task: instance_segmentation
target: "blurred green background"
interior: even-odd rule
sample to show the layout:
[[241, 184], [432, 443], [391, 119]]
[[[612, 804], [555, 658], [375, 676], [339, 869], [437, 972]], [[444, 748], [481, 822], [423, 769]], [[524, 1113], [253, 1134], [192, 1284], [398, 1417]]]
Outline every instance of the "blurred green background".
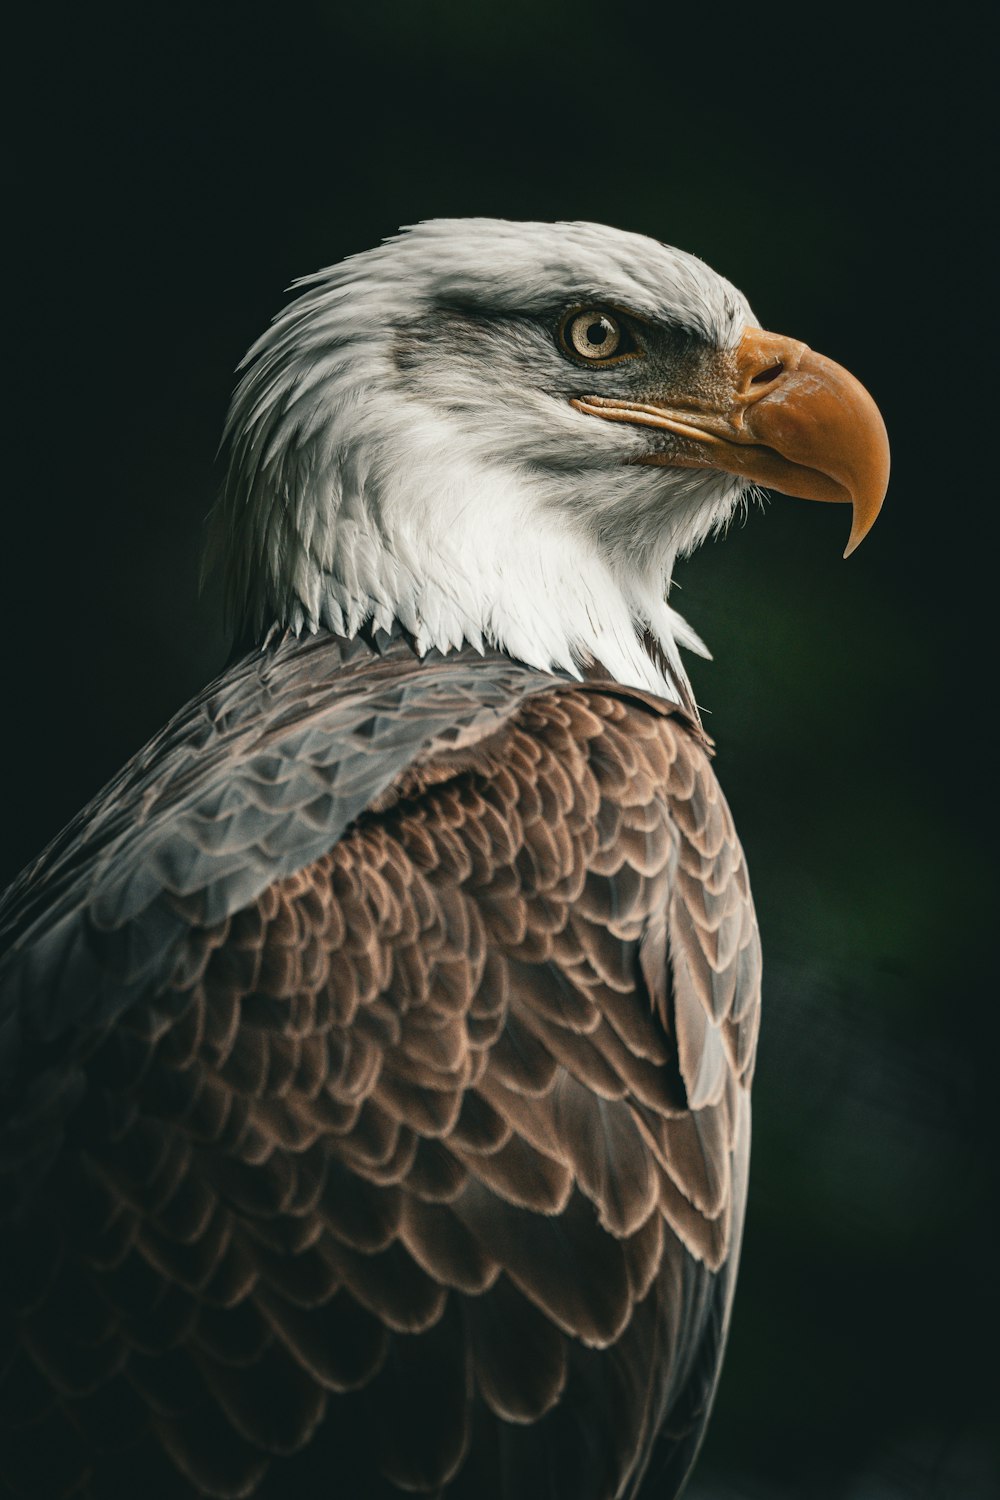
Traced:
[[34, 9], [12, 33], [15, 191], [7, 308], [16, 403], [4, 461], [11, 487], [3, 519], [5, 879], [226, 659], [218, 598], [196, 591], [202, 521], [220, 478], [214, 455], [237, 360], [279, 306], [289, 281], [423, 217], [596, 218], [697, 252], [745, 290], [762, 325], [804, 340], [857, 373], [882, 406], [894, 446], [894, 476], [883, 516], [861, 550], [845, 564], [846, 514], [779, 497], [679, 569], [676, 601], [716, 654], [692, 669], [753, 875], [767, 962], [750, 1208], [730, 1355], [692, 1500], [975, 1500], [1000, 1491], [996, 1451], [996, 906], [992, 742], [995, 487], [985, 383], [995, 361], [986, 330], [996, 270], [987, 259], [984, 165], [987, 123], [984, 10], [951, 6], [931, 23], [899, 11], [566, 3], [370, 0], [363, 4], [181, 4]]

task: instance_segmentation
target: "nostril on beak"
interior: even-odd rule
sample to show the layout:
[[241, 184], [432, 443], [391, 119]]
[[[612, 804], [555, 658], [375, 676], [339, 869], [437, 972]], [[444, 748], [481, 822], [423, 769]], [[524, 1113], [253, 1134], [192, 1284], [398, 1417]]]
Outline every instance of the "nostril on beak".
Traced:
[[757, 386], [772, 382], [780, 376], [784, 370], [784, 364], [780, 361], [766, 369], [759, 372], [752, 377], [750, 384], [753, 386]]

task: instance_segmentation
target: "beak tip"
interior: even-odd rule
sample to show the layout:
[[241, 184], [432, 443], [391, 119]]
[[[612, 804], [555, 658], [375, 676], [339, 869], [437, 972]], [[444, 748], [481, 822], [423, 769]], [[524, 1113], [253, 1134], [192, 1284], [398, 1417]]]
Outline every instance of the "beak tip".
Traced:
[[858, 523], [859, 518], [855, 517], [843, 556], [846, 561], [859, 547], [867, 534], [869, 527]]
[[850, 535], [843, 555], [845, 559], [854, 553], [871, 530], [881, 510], [887, 487], [887, 483], [880, 484], [877, 492], [879, 497], [876, 503], [862, 503], [856, 498], [854, 502], [854, 510]]

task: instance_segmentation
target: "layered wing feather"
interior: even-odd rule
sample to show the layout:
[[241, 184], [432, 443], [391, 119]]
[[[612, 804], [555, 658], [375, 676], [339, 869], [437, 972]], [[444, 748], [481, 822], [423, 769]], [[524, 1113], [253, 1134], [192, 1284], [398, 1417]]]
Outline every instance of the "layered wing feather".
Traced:
[[377, 1500], [412, 1492], [464, 1500], [634, 1496], [651, 1461], [659, 1494], [672, 1494], [690, 1465], [718, 1374], [742, 1215], [760, 959], [742, 856], [702, 743], [668, 706], [607, 684], [573, 684], [472, 653], [420, 663], [397, 641], [382, 654], [324, 637], [245, 660], [179, 718], [16, 887], [6, 909], [13, 944], [1, 970], [7, 1062], [0, 1400], [0, 1472], [15, 1495], [324, 1496]]

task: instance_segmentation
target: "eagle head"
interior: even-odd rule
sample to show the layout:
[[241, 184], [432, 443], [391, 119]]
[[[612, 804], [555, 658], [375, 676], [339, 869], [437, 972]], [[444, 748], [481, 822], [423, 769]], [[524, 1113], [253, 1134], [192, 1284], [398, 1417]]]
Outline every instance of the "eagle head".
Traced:
[[533, 666], [576, 674], [596, 663], [617, 680], [676, 698], [688, 696], [678, 647], [705, 648], [666, 601], [674, 562], [727, 522], [758, 484], [803, 497], [853, 503], [852, 551], [876, 518], [888, 480], [888, 444], [871, 396], [846, 371], [794, 340], [760, 331], [743, 294], [696, 257], [639, 235], [589, 223], [530, 223], [469, 219], [428, 221], [297, 283], [299, 294], [248, 353], [227, 421], [230, 458], [226, 485], [214, 515], [213, 550], [224, 557], [230, 601], [245, 632], [259, 637], [272, 626], [347, 634], [403, 626], [419, 650], [494, 645]]

